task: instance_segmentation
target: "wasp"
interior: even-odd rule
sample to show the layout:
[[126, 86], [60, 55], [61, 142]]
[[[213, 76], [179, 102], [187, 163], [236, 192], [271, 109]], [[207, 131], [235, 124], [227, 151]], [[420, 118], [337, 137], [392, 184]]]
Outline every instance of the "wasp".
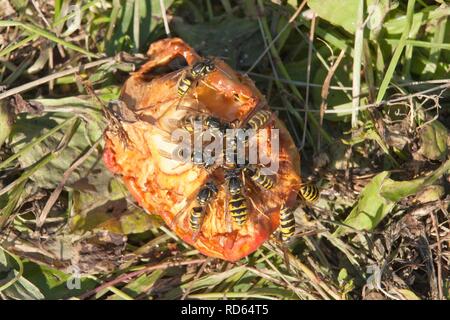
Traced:
[[102, 106], [102, 112], [104, 116], [108, 123], [108, 127], [104, 131], [105, 134], [108, 131], [112, 133], [113, 135], [117, 135], [125, 148], [128, 148], [132, 143], [131, 139], [129, 138], [128, 134], [122, 125], [122, 122], [127, 122], [131, 123], [137, 121], [137, 117], [132, 110], [128, 108], [127, 104], [121, 100], [113, 100], [109, 102], [107, 106], [104, 103], [98, 96], [95, 92], [91, 82], [87, 80], [83, 80], [79, 75], [76, 75], [77, 80], [79, 80], [84, 86], [87, 92], [91, 97], [95, 99], [100, 106]]
[[[206, 157], [204, 156], [202, 151], [200, 150], [192, 150], [190, 155], [188, 155], [190, 160], [194, 165], [203, 167], [206, 169], [210, 169], [214, 164], [216, 159], [212, 156], [213, 157]], [[181, 149], [180, 150], [178, 154], [180, 160], [181, 159], [185, 159], [185, 153], [184, 155], [185, 150]]]
[[197, 82], [202, 79], [208, 74], [212, 72], [216, 69], [215, 65], [212, 59], [208, 58], [195, 62], [192, 66], [180, 79], [177, 89], [177, 93], [180, 98], [184, 97], [187, 93], [193, 86]]
[[305, 201], [308, 203], [312, 203], [316, 202], [319, 198], [320, 196], [320, 192], [319, 188], [315, 185], [311, 183], [306, 183], [302, 185], [301, 186], [299, 192], [299, 196]]
[[[294, 234], [295, 228], [294, 210], [292, 207], [288, 207], [283, 204], [280, 210], [280, 230], [282, 241], [288, 242]], [[319, 188], [315, 185], [311, 183], [306, 183], [301, 185], [299, 191], [299, 195], [300, 199], [309, 204], [316, 202], [320, 196], [320, 192]]]
[[215, 134], [220, 132], [223, 136], [227, 132], [225, 131], [231, 127], [228, 123], [223, 122], [218, 118], [213, 116], [202, 114], [188, 114], [181, 119], [180, 119], [179, 123], [179, 127], [186, 130], [190, 133], [194, 133], [197, 124], [202, 131], [207, 130], [211, 130], [211, 133]]
[[232, 219], [236, 224], [240, 226], [244, 224], [247, 220], [248, 216], [248, 210], [247, 201], [243, 193], [243, 188], [242, 181], [240, 177], [241, 170], [237, 169], [231, 169], [226, 171], [225, 176], [225, 180], [227, 181], [228, 191], [231, 195], [228, 205], [228, 211], [230, 212]]
[[270, 119], [272, 115], [271, 111], [267, 110], [259, 110], [253, 115], [251, 117], [247, 122], [244, 128], [245, 129], [247, 130], [252, 129], [256, 131], [262, 128], [267, 124]]
[[120, 108], [122, 108], [122, 110], [126, 110], [126, 106], [124, 102], [119, 100], [109, 101], [108, 105], [102, 109], [104, 117], [106, 118], [109, 125], [108, 130], [113, 134], [118, 136], [120, 141], [122, 141], [125, 147], [129, 147], [128, 146], [131, 142], [131, 141], [127, 133], [123, 127], [121, 122], [127, 122], [122, 115]]
[[[158, 78], [162, 82], [173, 79], [178, 78], [176, 86], [177, 97], [175, 99], [171, 98], [170, 100], [174, 100], [175, 110], [178, 110], [184, 99], [187, 96], [189, 91], [197, 85], [200, 81], [207, 86], [215, 90], [215, 88], [203, 80], [207, 75], [217, 69], [226, 74], [231, 78], [226, 72], [216, 65], [213, 58], [205, 58], [197, 61], [191, 65], [183, 67], [165, 74]], [[147, 107], [140, 110], [150, 108], [154, 108], [155, 104]], [[161, 101], [158, 103], [164, 103], [169, 101]], [[170, 103], [170, 107], [174, 106]]]
[[197, 150], [189, 148], [184, 148], [180, 146], [174, 149], [172, 153], [162, 149], [158, 149], [159, 155], [167, 159], [180, 162], [180, 165], [175, 168], [177, 168], [189, 162], [196, 166], [201, 167], [209, 171], [213, 171], [217, 166], [215, 166], [216, 160], [214, 154], [210, 156], [203, 154], [202, 150]]
[[283, 204], [280, 209], [280, 229], [281, 237], [283, 242], [288, 242], [294, 234], [295, 232], [295, 225], [294, 210], [292, 207], [288, 207]]
[[[191, 160], [194, 165], [205, 165], [209, 166], [215, 163], [215, 156], [204, 156], [209, 159], [203, 159], [204, 135], [209, 134], [216, 139], [222, 139], [226, 132], [226, 130], [230, 128], [230, 124], [203, 111], [196, 110], [196, 111], [187, 113], [182, 117], [178, 119], [172, 118], [167, 120], [168, 126], [163, 130], [162, 140], [168, 144], [173, 146], [178, 145], [174, 151], [175, 152], [167, 152], [162, 149], [164, 148], [158, 148], [161, 156], [173, 160], [178, 160], [184, 162]], [[178, 143], [172, 140], [171, 133], [176, 129], [180, 129], [185, 130], [188, 136], [183, 138], [184, 143]], [[199, 146], [201, 150], [197, 150]]]
[[201, 188], [197, 195], [196, 200], [198, 205], [193, 207], [191, 211], [189, 220], [191, 229], [194, 231], [198, 231], [200, 228], [206, 208], [206, 205], [211, 202], [211, 201], [217, 194], [218, 190], [215, 184], [211, 182], [207, 182], [205, 186]]
[[248, 165], [243, 168], [244, 173], [246, 173], [255, 184], [266, 190], [268, 190], [272, 189], [274, 185], [274, 181], [270, 176], [262, 174], [260, 168], [258, 167], [250, 166]]
[[237, 142], [243, 143], [247, 147], [249, 142], [250, 137], [247, 133], [247, 130], [252, 130], [256, 132], [261, 129], [265, 127], [269, 121], [271, 119], [272, 115], [271, 111], [267, 110], [258, 110], [245, 121], [242, 127], [236, 129], [243, 129], [243, 131], [237, 133], [237, 137], [236, 138]]
[[242, 225], [247, 221], [248, 215], [248, 210], [245, 197], [240, 193], [238, 194], [232, 195], [230, 200], [229, 203], [229, 208], [228, 208], [233, 220], [236, 224], [241, 226]]
[[[215, 164], [216, 160], [215, 150], [212, 150], [215, 154], [207, 154], [203, 148], [203, 134], [205, 133], [204, 129], [210, 130], [212, 135], [216, 137], [218, 133], [226, 130], [227, 124], [222, 122], [221, 120], [215, 117], [203, 114], [186, 114], [182, 119], [177, 120], [178, 126], [185, 130], [189, 133], [189, 137], [187, 141], [188, 144], [182, 143], [176, 143], [177, 147], [169, 137], [164, 136], [162, 140], [173, 146], [172, 152], [168, 152], [159, 146], [158, 149], [160, 155], [171, 160], [176, 160], [185, 163], [189, 161], [195, 165], [201, 166], [205, 168], [209, 168]], [[196, 125], [197, 120], [201, 129], [198, 135], [194, 134], [197, 130]], [[201, 148], [197, 148], [197, 146], [201, 146]], [[192, 139], [196, 139], [193, 142]]]

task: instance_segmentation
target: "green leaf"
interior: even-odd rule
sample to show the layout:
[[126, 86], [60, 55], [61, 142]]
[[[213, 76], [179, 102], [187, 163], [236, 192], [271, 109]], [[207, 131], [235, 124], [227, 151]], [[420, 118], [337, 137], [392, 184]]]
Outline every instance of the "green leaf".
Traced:
[[[384, 217], [391, 211], [395, 204], [393, 201], [386, 199], [380, 194], [381, 188], [385, 180], [389, 176], [389, 172], [385, 171], [375, 176], [372, 180], [363, 190], [358, 202], [344, 222], [344, 224], [358, 230], [373, 230]], [[346, 227], [339, 226], [335, 233], [337, 236], [341, 235], [348, 230]]]
[[442, 198], [445, 194], [445, 190], [444, 186], [440, 185], [431, 185], [425, 188], [416, 195], [416, 200], [420, 203], [426, 203], [430, 202], [437, 201]]
[[[5, 290], [19, 280], [22, 275], [23, 271], [23, 265], [21, 260], [16, 256], [5, 249], [0, 248], [0, 273], [3, 273], [3, 277], [0, 281], [0, 292]], [[20, 271], [15, 270], [17, 264]]]
[[[160, 221], [156, 216], [147, 214], [143, 210], [139, 209], [134, 210], [126, 207], [126, 202], [124, 199], [116, 201], [108, 201], [101, 206], [97, 207], [90, 211], [82, 213], [76, 213], [71, 220], [71, 228], [72, 232], [85, 232], [95, 230], [106, 230], [118, 234], [127, 234], [142, 233], [160, 225]], [[75, 197], [75, 213], [80, 201]], [[101, 199], [99, 199], [101, 204]]]
[[205, 300], [229, 298], [234, 299], [264, 299], [275, 300], [286, 299], [290, 300], [295, 299], [295, 295], [293, 291], [285, 289], [275, 288], [255, 288], [244, 292], [211, 292], [205, 293], [191, 294], [187, 297], [195, 299], [205, 299]]
[[408, 300], [421, 300], [415, 293], [410, 290], [406, 289], [396, 289]]
[[[198, 279], [194, 281], [184, 283], [181, 288], [184, 289], [190, 288], [191, 292], [194, 292], [203, 288], [213, 288], [223, 282], [230, 281], [236, 276], [240, 279], [246, 271], [244, 266], [239, 266], [220, 273], [209, 274]], [[180, 295], [180, 286], [169, 291], [163, 298], [169, 300], [179, 298]]]
[[[120, 228], [120, 233], [125, 234], [142, 233], [151, 229], [159, 226], [158, 220], [156, 216], [145, 213], [142, 209], [137, 209], [121, 216], [118, 220]], [[101, 225], [105, 227], [105, 224]]]
[[[443, 175], [447, 173], [450, 169], [450, 160], [447, 160], [442, 166], [427, 176], [409, 181], [395, 181], [389, 178], [390, 173], [385, 171], [375, 176], [369, 184], [364, 188], [356, 205], [344, 222], [345, 225], [358, 230], [365, 230], [369, 231], [374, 229], [379, 223], [393, 208], [397, 201], [417, 193], [433, 183]], [[335, 232], [336, 237], [349, 231], [349, 228], [340, 225]]]
[[16, 208], [23, 193], [24, 193], [25, 189], [26, 180], [20, 183], [15, 187], [8, 193], [0, 196], [0, 209], [1, 207], [0, 216], [0, 228], [2, 228], [8, 220], [9, 218]]
[[343, 281], [347, 279], [348, 277], [348, 272], [346, 268], [341, 268], [341, 270], [339, 272], [338, 277], [338, 281], [342, 282]]
[[384, 197], [393, 201], [399, 201], [405, 197], [413, 195], [427, 187], [431, 185], [437, 180], [445, 174], [450, 168], [450, 160], [447, 160], [443, 165], [433, 172], [427, 176], [408, 181], [395, 181], [387, 178], [383, 185], [381, 192]]
[[386, 179], [382, 190], [383, 196], [393, 201], [398, 201], [407, 196], [412, 195], [417, 192], [423, 186], [424, 182], [423, 178], [413, 180], [409, 181], [395, 181], [390, 179]]
[[356, 19], [355, 19], [357, 12], [358, 4], [358, 0], [328, 0], [325, 5], [323, 1], [317, 0], [308, 0], [307, 2], [309, 7], [321, 18], [329, 22], [334, 25], [339, 26], [343, 28], [350, 33], [354, 33], [356, 29]]
[[[23, 300], [42, 300], [46, 298], [37, 287], [30, 281], [23, 277], [20, 277], [15, 283], [3, 291], [5, 295], [12, 299]], [[13, 272], [17, 275], [17, 270]]]
[[[3, 277], [0, 281], [0, 291], [4, 295], [11, 299], [24, 300], [37, 300], [44, 299], [43, 295], [37, 287], [23, 276], [24, 270], [24, 266], [22, 262], [19, 258], [0, 247], [0, 273]], [[15, 270], [17, 264], [20, 270]]]
[[436, 120], [428, 124], [423, 127], [420, 132], [420, 144], [421, 146], [418, 152], [422, 154], [425, 157], [431, 160], [442, 160], [446, 159], [448, 151], [447, 141], [449, 137], [447, 129], [441, 122]]
[[6, 167], [10, 164], [16, 159], [20, 157], [24, 154], [32, 150], [33, 147], [54, 134], [55, 133], [63, 128], [67, 124], [72, 122], [75, 118], [76, 117], [72, 117], [72, 118], [67, 119], [56, 126], [50, 129], [43, 134], [34, 138], [28, 143], [19, 151], [16, 150], [15, 153], [0, 163], [0, 169]]
[[0, 57], [2, 57], [17, 49], [22, 47], [26, 45], [28, 42], [36, 40], [39, 37], [36, 35], [32, 35], [26, 37], [20, 41], [16, 42], [12, 44], [0, 51]]
[[90, 278], [85, 276], [79, 276], [79, 280], [80, 288], [70, 288], [68, 285], [68, 281], [75, 275], [68, 273], [43, 265], [28, 261], [24, 262], [24, 263], [24, 276], [36, 286], [40, 291], [44, 295], [45, 299], [65, 299], [79, 295], [85, 291], [93, 289], [97, 284], [97, 282]]
[[[308, 0], [307, 2], [309, 7], [321, 18], [329, 22], [334, 25], [342, 27], [347, 31], [353, 34], [356, 29], [356, 19], [359, 2], [358, 0], [328, 0], [325, 2], [321, 0]], [[379, 1], [375, 0], [366, 0], [365, 12], [369, 6], [372, 13], [369, 25], [373, 28], [379, 27], [385, 14], [389, 11], [389, 0], [383, 0]], [[367, 17], [367, 12], [365, 14]]]
[[[446, 6], [429, 6], [418, 12], [414, 13], [412, 17], [412, 25], [411, 29], [415, 30], [419, 29], [421, 25], [429, 23], [429, 22], [434, 23], [449, 15], [450, 15], [450, 7]], [[386, 20], [383, 24], [383, 28], [389, 36], [397, 35], [402, 33], [407, 23], [407, 18], [403, 15], [393, 15], [391, 19]]]
[[398, 44], [395, 50], [388, 67], [385, 73], [377, 95], [376, 102], [380, 103], [383, 99], [397, 67], [399, 60], [406, 45], [406, 42], [410, 33], [413, 21], [415, 0], [408, 0], [406, 19], [406, 24]]
[[[31, 178], [36, 183], [38, 187], [50, 189], [55, 188], [61, 180], [64, 173], [78, 157], [98, 139], [101, 137], [102, 132], [97, 121], [91, 121], [88, 123], [84, 123], [79, 126], [68, 145], [60, 154], [34, 173]], [[54, 113], [39, 117], [19, 117], [14, 127], [11, 147], [15, 153], [26, 147], [37, 137], [44, 135], [50, 130], [66, 120], [72, 115]], [[107, 186], [101, 184], [102, 180], [97, 180], [98, 177], [108, 173], [104, 166], [102, 161], [97, 161], [101, 156], [100, 150], [96, 150], [71, 174], [66, 185], [73, 186], [76, 182], [80, 186], [94, 190], [97, 188], [106, 188]], [[31, 166], [50, 152], [55, 150], [63, 137], [64, 132], [58, 131], [40, 143], [33, 146], [31, 150], [21, 155], [18, 160], [22, 168], [26, 168]]]
[[8, 263], [7, 257], [4, 251], [0, 249], [0, 272], [4, 271], [4, 270]]
[[121, 30], [123, 34], [126, 34], [128, 31], [131, 24], [132, 19], [133, 15], [133, 5], [135, 1], [136, 0], [127, 0], [125, 4], [122, 18], [121, 23]]

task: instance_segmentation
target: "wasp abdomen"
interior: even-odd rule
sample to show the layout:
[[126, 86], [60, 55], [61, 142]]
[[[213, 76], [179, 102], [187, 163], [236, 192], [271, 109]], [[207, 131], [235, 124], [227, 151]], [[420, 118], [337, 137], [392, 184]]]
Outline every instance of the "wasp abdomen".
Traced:
[[295, 224], [294, 211], [292, 208], [283, 206], [280, 210], [280, 230], [282, 241], [286, 241], [285, 242], [289, 241], [294, 234], [295, 232]]
[[204, 207], [197, 206], [199, 207], [193, 207], [191, 211], [190, 218], [190, 225], [191, 229], [195, 231], [199, 230], [202, 218], [203, 218], [204, 211]]
[[254, 170], [256, 171], [251, 172], [251, 179], [257, 184], [261, 187], [267, 190], [269, 190], [273, 188], [274, 184], [274, 182], [272, 178], [266, 175], [261, 174], [261, 170], [260, 169]]
[[181, 97], [185, 96], [189, 89], [193, 86], [193, 82], [198, 80], [202, 78], [215, 69], [215, 66], [213, 61], [209, 59], [205, 59], [195, 63], [190, 69], [188, 74], [181, 78], [177, 91], [179, 96]]
[[320, 191], [318, 187], [313, 184], [309, 183], [301, 186], [299, 192], [301, 197], [306, 201], [312, 203], [318, 200], [320, 196]]
[[207, 182], [205, 186], [201, 188], [197, 195], [196, 199], [198, 204], [198, 206], [193, 207], [190, 214], [190, 223], [191, 229], [195, 231], [199, 230], [200, 226], [202, 222], [205, 211], [205, 207], [213, 198], [218, 191], [218, 190], [215, 184], [211, 182]]
[[264, 126], [267, 123], [271, 116], [271, 112], [266, 110], [260, 110], [250, 118], [247, 124], [247, 128], [249, 129], [258, 130]]
[[241, 194], [235, 194], [237, 195], [232, 195], [231, 199], [229, 203], [229, 211], [231, 214], [233, 220], [236, 224], [241, 225], [245, 223], [247, 219], [248, 215], [247, 205], [246, 200]]
[[179, 85], [178, 86], [177, 92], [180, 97], [183, 97], [191, 87], [192, 85], [192, 80], [187, 77], [183, 77], [180, 81]]

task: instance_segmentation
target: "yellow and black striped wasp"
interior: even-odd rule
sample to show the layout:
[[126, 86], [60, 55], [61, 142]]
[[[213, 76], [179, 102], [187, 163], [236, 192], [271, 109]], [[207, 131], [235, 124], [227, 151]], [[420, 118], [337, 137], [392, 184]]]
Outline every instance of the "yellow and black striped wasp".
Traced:
[[[225, 168], [225, 174], [224, 172], [227, 195], [228, 195], [229, 199], [227, 199], [225, 208], [230, 215], [233, 222], [240, 226], [242, 226], [248, 219], [249, 211], [249, 200], [251, 199], [246, 196], [245, 185], [243, 177], [248, 176], [253, 182], [257, 186], [264, 190], [270, 190], [274, 186], [274, 182], [272, 178], [266, 175], [262, 175], [258, 167], [246, 164], [248, 165], [239, 166], [232, 168]], [[256, 207], [256, 204], [252, 201], [251, 201], [252, 205]], [[254, 208], [258, 210], [258, 208]]]
[[243, 128], [247, 130], [252, 129], [256, 131], [264, 127], [269, 121], [272, 116], [272, 112], [268, 110], [257, 110], [247, 121], [247, 122]]
[[214, 198], [218, 192], [217, 186], [213, 182], [209, 181], [200, 189], [196, 196], [196, 205], [191, 209], [190, 214], [189, 220], [190, 224], [190, 227], [194, 233], [194, 241], [199, 231], [205, 215], [207, 206]]
[[[201, 229], [202, 224], [205, 217], [208, 212], [208, 209], [212, 201], [216, 198], [219, 191], [216, 184], [209, 178], [217, 167], [213, 165], [209, 166], [204, 163], [203, 165], [208, 174], [207, 181], [201, 185], [188, 196], [185, 202], [175, 215], [170, 224], [171, 229], [182, 219], [184, 219], [184, 215], [188, 214], [189, 227], [193, 233], [192, 239], [195, 241]], [[186, 209], [190, 207], [190, 210]]]
[[261, 168], [255, 165], [246, 165], [243, 169], [244, 173], [258, 186], [264, 190], [269, 190], [273, 188], [275, 183], [274, 179], [272, 176], [266, 175], [263, 174]]
[[174, 124], [174, 128], [180, 128], [185, 130], [194, 137], [196, 132], [200, 138], [207, 132], [212, 136], [216, 137], [219, 139], [225, 137], [227, 130], [231, 128], [230, 124], [216, 117], [205, 111], [201, 110], [194, 110], [196, 111], [187, 112], [181, 119], [177, 120], [171, 119]]
[[234, 223], [241, 227], [247, 220], [248, 218], [248, 203], [243, 191], [244, 186], [241, 177], [241, 169], [225, 169], [225, 179], [227, 188], [227, 192], [230, 194], [230, 198], [226, 207], [228, 213], [229, 212]]
[[[182, 104], [183, 99], [187, 97], [189, 93], [200, 83], [207, 86], [212, 89], [216, 90], [213, 86], [208, 83], [205, 78], [211, 73], [218, 70], [231, 79], [231, 76], [227, 72], [217, 65], [214, 58], [208, 57], [206, 58], [202, 58], [190, 65], [178, 69], [161, 76], [159, 80], [163, 82], [171, 79], [178, 78], [176, 86], [177, 97], [175, 100], [176, 106], [175, 108], [177, 111]], [[153, 107], [152, 105], [147, 108]]]
[[[230, 128], [230, 124], [210, 114], [203, 105], [197, 110], [193, 110], [187, 107], [171, 113], [165, 118], [160, 119], [157, 126], [161, 140], [157, 145], [159, 155], [170, 160], [178, 160], [181, 165], [190, 161], [195, 165], [208, 167], [213, 166], [220, 155], [215, 156], [205, 151], [205, 145], [211, 141], [211, 136], [215, 139], [221, 139], [225, 134], [226, 130]], [[215, 153], [216, 150], [209, 150]]]
[[[273, 178], [262, 174], [260, 168], [256, 165], [249, 164], [247, 158], [243, 157], [243, 163], [239, 163], [239, 153], [238, 143], [243, 143], [244, 147], [248, 147], [248, 134], [244, 140], [240, 140], [239, 133], [233, 132], [234, 137], [227, 137], [231, 142], [226, 151], [225, 149], [225, 157], [223, 167], [225, 171], [225, 181], [227, 193], [230, 199], [226, 201], [225, 209], [230, 215], [232, 219], [238, 226], [242, 226], [248, 219], [249, 210], [248, 205], [248, 200], [245, 194], [243, 177], [248, 176], [253, 183], [264, 190], [270, 190], [274, 186], [274, 182]], [[246, 131], [251, 129], [257, 131], [264, 127], [268, 122], [272, 115], [271, 111], [260, 109], [264, 104], [260, 103], [250, 115], [240, 124], [232, 123], [231, 126], [234, 129]]]
[[[286, 243], [294, 236], [295, 232], [295, 225], [294, 208], [286, 206], [283, 203], [280, 209], [280, 225], [279, 229], [282, 241]], [[318, 187], [312, 183], [305, 183], [300, 186], [298, 194], [300, 202], [309, 205], [314, 204], [319, 199], [320, 195], [320, 191]]]
[[[280, 242], [274, 235], [273, 239], [280, 247], [283, 253], [286, 267], [290, 271], [289, 252], [288, 245], [293, 238], [296, 232], [296, 224], [294, 212], [295, 212], [295, 206], [288, 206], [283, 203], [280, 208], [280, 222], [278, 230], [281, 240]], [[301, 185], [298, 194], [298, 200], [296, 204], [302, 203], [308, 205], [312, 205], [318, 200], [320, 196], [320, 192], [319, 188], [315, 185], [311, 183], [306, 183]]]
[[266, 127], [272, 116], [271, 110], [262, 109], [266, 102], [260, 102], [252, 112], [242, 121], [240, 123], [236, 122], [231, 123], [230, 126], [233, 130], [227, 130], [224, 143], [227, 147], [225, 151], [225, 157], [224, 159], [225, 167], [240, 167], [245, 175], [249, 176], [250, 179], [261, 188], [267, 190], [272, 188], [274, 182], [271, 177], [262, 174], [258, 164], [249, 164], [249, 160], [247, 157], [250, 153], [251, 148], [259, 148], [255, 145], [250, 145], [250, 139], [258, 134], [260, 130]]
[[[229, 201], [224, 202], [225, 206], [224, 211], [226, 218], [230, 217], [237, 226], [242, 226], [248, 220], [248, 203], [243, 191], [242, 181], [240, 175], [241, 170], [231, 169], [227, 169], [225, 172], [225, 183], [224, 190], [226, 193], [226, 197], [230, 197]], [[210, 180], [201, 187], [195, 195], [194, 204], [189, 211], [189, 226], [193, 233], [192, 239], [195, 241], [201, 229], [205, 217], [208, 213], [208, 208], [212, 201], [216, 198], [219, 191], [215, 183]], [[175, 224], [181, 217], [181, 215], [184, 210], [183, 208], [174, 218], [172, 223]], [[211, 170], [217, 169], [217, 166]]]
[[184, 98], [190, 89], [200, 81], [208, 74], [212, 72], [217, 68], [213, 60], [209, 58], [205, 58], [196, 62], [183, 73], [179, 80], [177, 88], [177, 93], [180, 98]]
[[299, 195], [301, 199], [302, 200], [308, 204], [311, 204], [316, 203], [320, 196], [320, 189], [314, 184], [310, 182], [301, 185], [299, 191]]

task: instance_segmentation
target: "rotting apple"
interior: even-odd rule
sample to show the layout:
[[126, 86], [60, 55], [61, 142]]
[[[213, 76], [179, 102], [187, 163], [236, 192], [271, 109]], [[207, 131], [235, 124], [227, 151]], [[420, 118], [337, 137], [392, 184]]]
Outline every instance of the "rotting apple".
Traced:
[[[279, 225], [279, 211], [282, 204], [291, 205], [296, 201], [298, 190], [301, 184], [300, 169], [300, 156], [290, 135], [283, 123], [274, 114], [266, 127], [268, 131], [278, 130], [279, 135], [278, 170], [276, 174], [275, 186], [269, 190], [262, 190], [245, 179], [245, 195], [249, 202], [249, 219], [242, 227], [231, 224], [227, 206], [229, 197], [224, 182], [224, 172], [221, 166], [212, 172], [191, 163], [181, 163], [177, 160], [161, 156], [160, 149], [167, 147], [169, 152], [177, 145], [170, 142], [170, 132], [174, 123], [192, 110], [200, 106], [210, 114], [228, 122], [244, 121], [261, 106], [265, 104], [265, 99], [249, 78], [236, 72], [223, 61], [217, 58], [213, 61], [218, 67], [198, 83], [182, 101], [182, 108], [178, 108], [180, 98], [177, 94], [180, 73], [176, 76], [161, 75], [156, 72], [178, 57], [182, 57], [189, 66], [201, 58], [194, 50], [179, 38], [170, 38], [153, 43], [147, 53], [150, 59], [125, 82], [121, 92], [120, 99], [136, 116], [133, 121], [121, 121], [121, 126], [131, 143], [124, 143], [120, 135], [115, 134], [115, 130], [105, 130], [105, 141], [104, 162], [111, 171], [122, 176], [124, 182], [132, 195], [148, 213], [160, 215], [172, 230], [182, 239], [206, 255], [232, 261], [236, 261], [255, 251], [260, 245], [266, 241]], [[210, 204], [198, 235], [194, 236], [189, 224], [189, 212], [194, 205], [197, 192], [209, 180], [213, 180], [220, 187], [217, 196]], [[266, 149], [267, 154], [272, 155], [272, 145], [269, 141], [262, 144]], [[263, 139], [258, 133], [257, 140]]]

